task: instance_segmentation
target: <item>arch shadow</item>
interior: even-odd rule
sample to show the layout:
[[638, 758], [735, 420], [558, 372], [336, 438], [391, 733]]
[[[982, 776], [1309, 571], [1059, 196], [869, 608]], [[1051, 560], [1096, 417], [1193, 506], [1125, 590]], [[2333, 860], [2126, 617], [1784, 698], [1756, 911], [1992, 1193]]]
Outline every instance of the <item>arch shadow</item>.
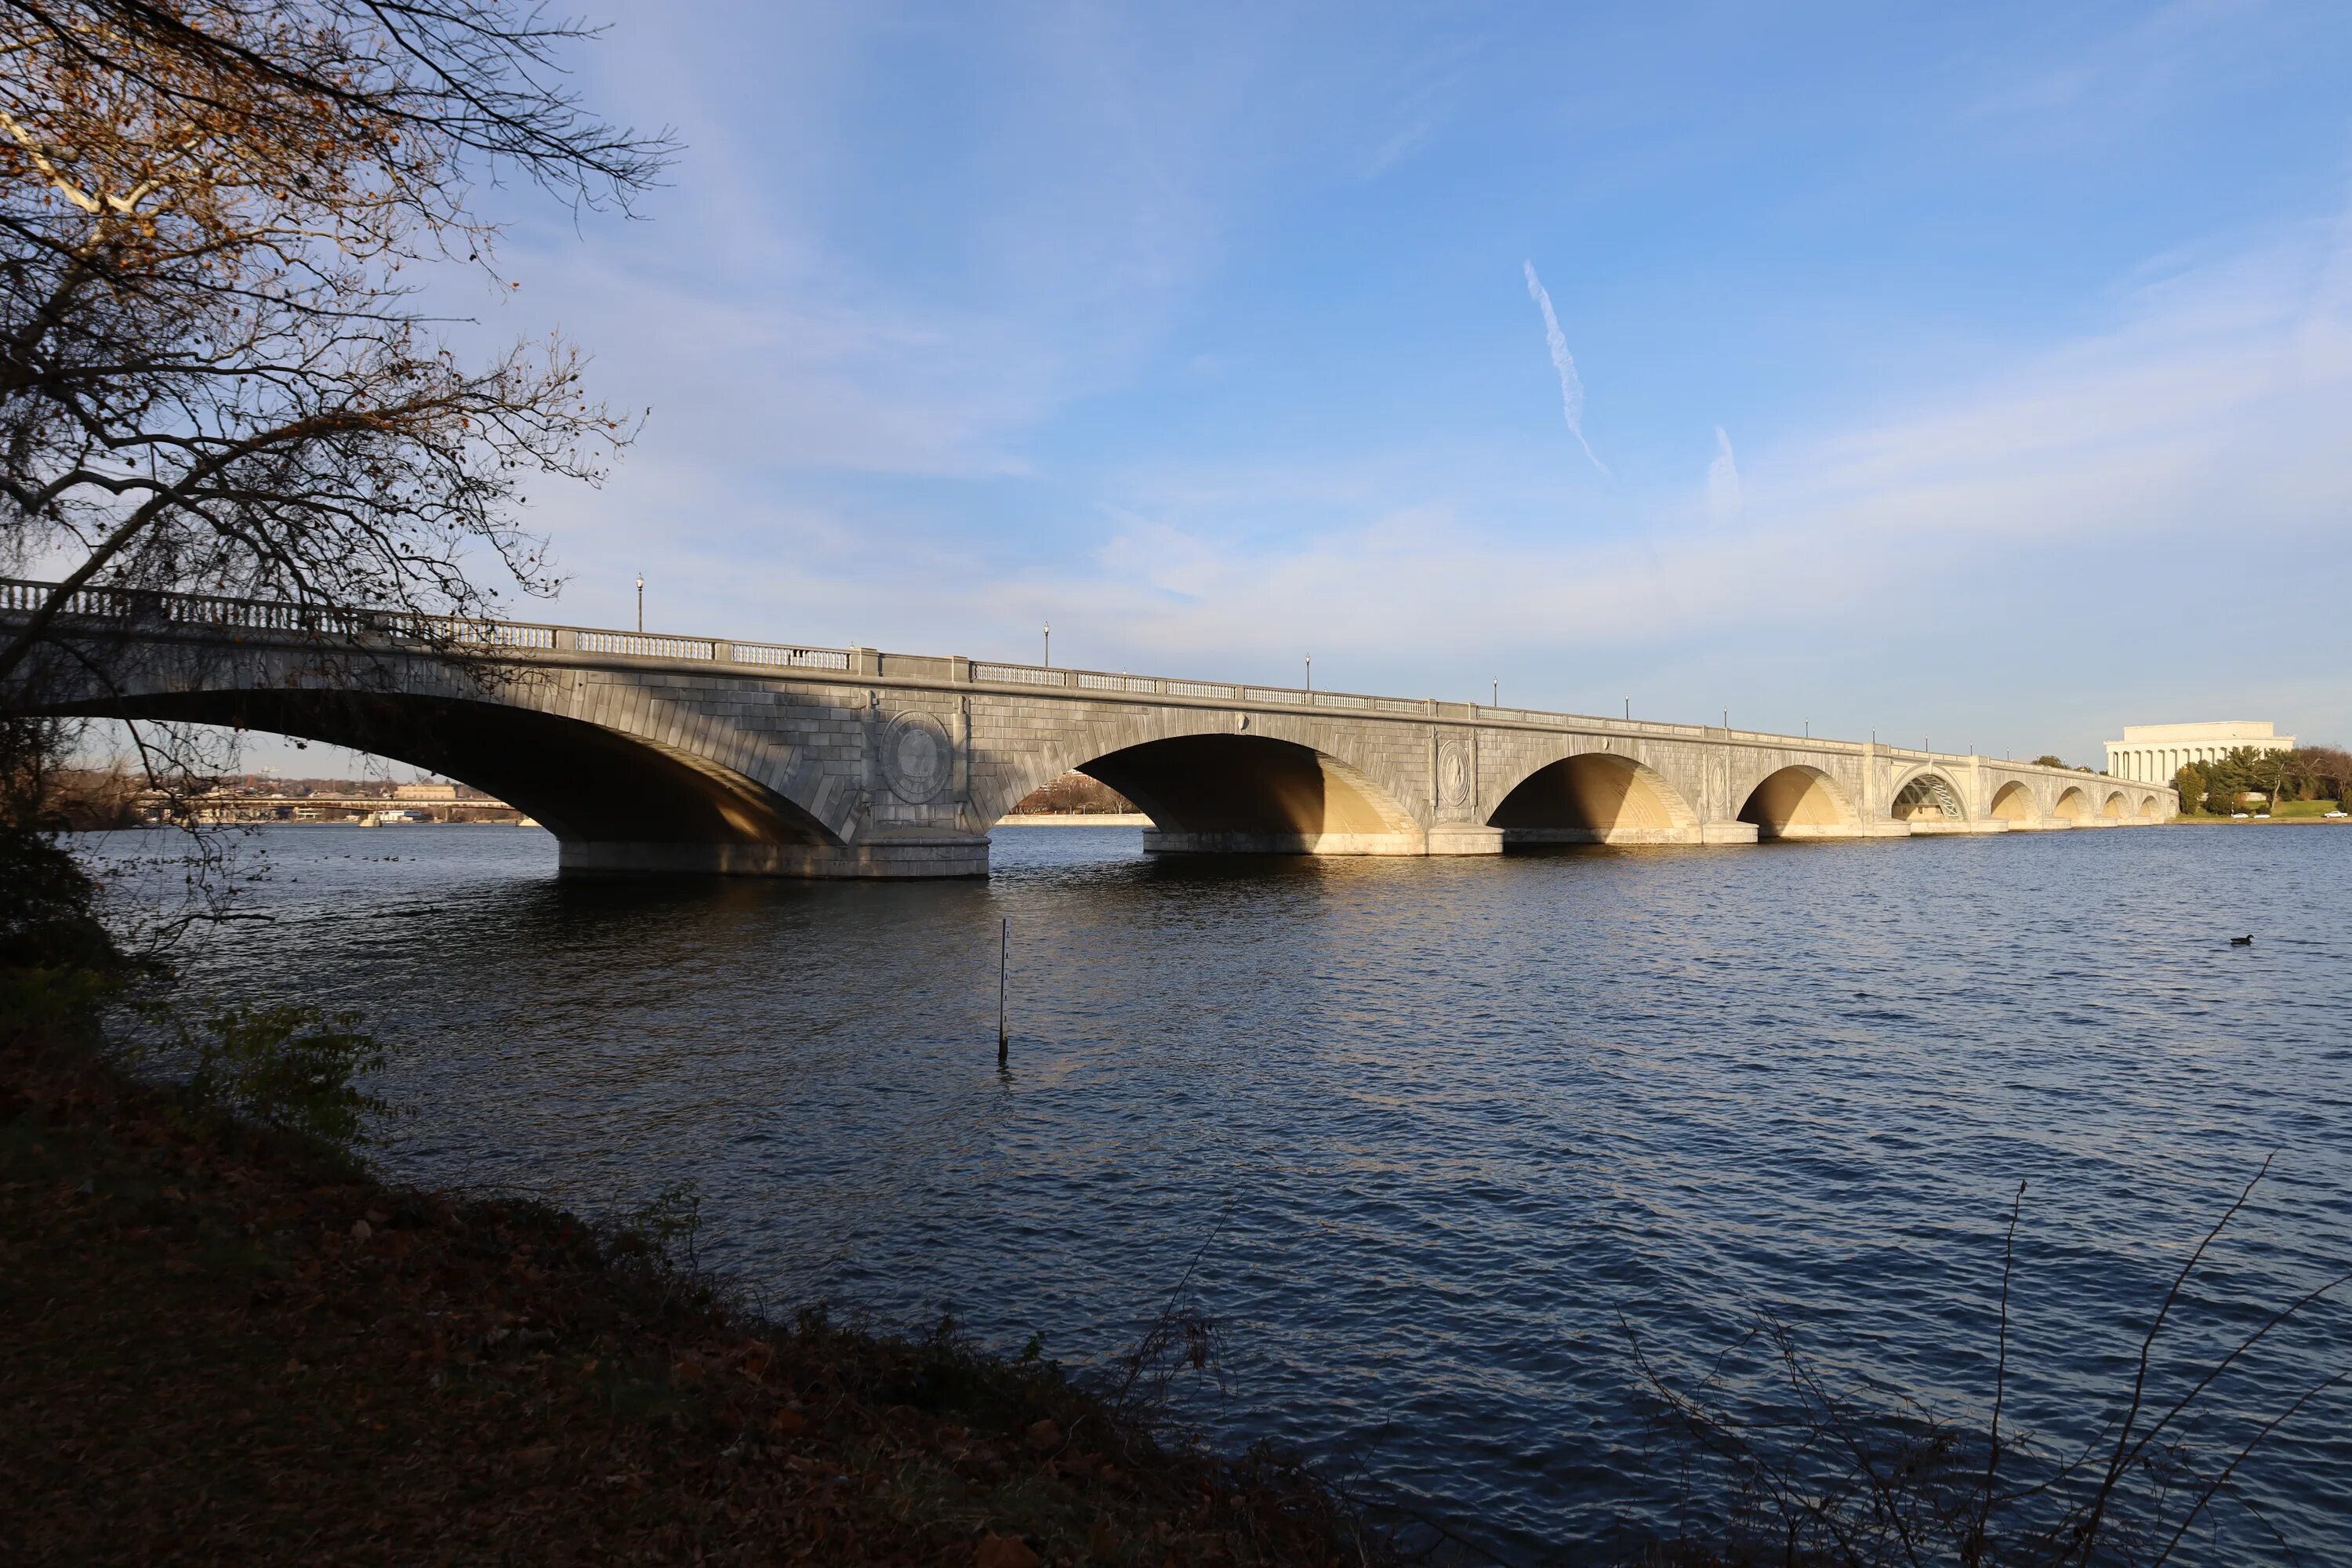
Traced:
[[2089, 806], [2088, 797], [2079, 786], [2070, 785], [2062, 791], [2051, 812], [2053, 818], [2074, 822], [2085, 819]]
[[1195, 733], [1144, 742], [1080, 763], [1076, 769], [1123, 794], [1153, 821], [1144, 838], [1147, 850], [1164, 853], [1420, 854], [1425, 847], [1424, 835], [1408, 812], [1367, 775], [1328, 753], [1298, 742], [1244, 733]]
[[1699, 842], [1697, 816], [1663, 776], [1643, 763], [1612, 752], [1584, 752], [1539, 767], [1513, 788], [1487, 818], [1487, 826], [1503, 829], [1505, 845], [1577, 844], [1684, 844]]
[[2011, 781], [2000, 786], [1990, 803], [1989, 814], [1991, 818], [2003, 821], [2030, 823], [2039, 820], [2040, 814], [2037, 801], [2031, 787], [2022, 782]]
[[271, 732], [380, 754], [461, 781], [514, 805], [550, 829], [568, 848], [600, 843], [716, 845], [837, 848], [844, 842], [796, 804], [747, 777], [683, 751], [583, 721], [511, 705], [446, 696], [263, 688], [254, 689], [143, 694], [84, 705], [88, 716], [206, 724]]
[[1859, 825], [1859, 815], [1828, 773], [1808, 764], [1790, 764], [1766, 776], [1750, 792], [1737, 818], [1757, 826], [1759, 839], [1852, 837]]

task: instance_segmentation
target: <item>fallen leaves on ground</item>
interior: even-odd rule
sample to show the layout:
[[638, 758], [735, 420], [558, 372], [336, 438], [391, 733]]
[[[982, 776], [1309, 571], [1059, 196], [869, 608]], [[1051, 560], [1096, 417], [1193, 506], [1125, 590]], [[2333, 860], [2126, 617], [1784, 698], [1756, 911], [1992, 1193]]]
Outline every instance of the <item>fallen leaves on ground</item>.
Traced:
[[539, 1205], [394, 1190], [281, 1142], [193, 1131], [168, 1092], [14, 1047], [0, 1050], [0, 1556], [10, 1564], [214, 1563], [730, 1563], [1102, 1564], [1355, 1563], [1368, 1551], [1343, 1509], [1294, 1468], [1164, 1446], [1045, 1367], [985, 1357], [952, 1339], [871, 1336], [809, 1317], [784, 1326], [735, 1310], [709, 1282], [669, 1268], [648, 1246]]

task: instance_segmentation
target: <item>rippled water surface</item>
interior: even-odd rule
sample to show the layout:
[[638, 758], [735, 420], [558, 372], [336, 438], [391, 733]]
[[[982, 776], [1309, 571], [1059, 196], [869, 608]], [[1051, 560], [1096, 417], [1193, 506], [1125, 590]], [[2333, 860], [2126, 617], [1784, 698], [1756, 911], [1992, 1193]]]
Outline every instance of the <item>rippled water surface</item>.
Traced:
[[[393, 1158], [404, 1174], [530, 1184], [591, 1205], [698, 1178], [723, 1262], [784, 1299], [825, 1298], [910, 1321], [950, 1310], [987, 1342], [1089, 1363], [1111, 1353], [1200, 1256], [1199, 1297], [1224, 1329], [1228, 1391], [1201, 1407], [1229, 1436], [1272, 1436], [1362, 1473], [1515, 1561], [1672, 1521], [1675, 1469], [1647, 1429], [1619, 1320], [1675, 1361], [1703, 1360], [1759, 1305], [1779, 1310], [1847, 1386], [1866, 1376], [1964, 1415], [1988, 1393], [2003, 1220], [2021, 1178], [2012, 1413], [2044, 1433], [2085, 1436], [2187, 1247], [2272, 1151], [2275, 1173], [2188, 1302], [2187, 1352], [2352, 1261], [2352, 829], [2162, 829], [1458, 860], [1151, 861], [1132, 829], [1000, 829], [992, 879], [969, 884], [559, 883], [543, 834], [488, 827], [271, 829], [254, 900], [279, 919], [220, 940], [203, 976], [226, 988], [360, 1005], [404, 1050], [390, 1091], [417, 1110]], [[2328, 1394], [2255, 1465], [2252, 1496], [2308, 1562], [2352, 1557], [2352, 1402]], [[2327, 1308], [2219, 1392], [2222, 1412], [2273, 1408], [2304, 1381], [2352, 1363], [2347, 1313]], [[1013, 927], [1011, 1071], [994, 1062], [997, 931]], [[2242, 1520], [2205, 1562], [2283, 1555]]]

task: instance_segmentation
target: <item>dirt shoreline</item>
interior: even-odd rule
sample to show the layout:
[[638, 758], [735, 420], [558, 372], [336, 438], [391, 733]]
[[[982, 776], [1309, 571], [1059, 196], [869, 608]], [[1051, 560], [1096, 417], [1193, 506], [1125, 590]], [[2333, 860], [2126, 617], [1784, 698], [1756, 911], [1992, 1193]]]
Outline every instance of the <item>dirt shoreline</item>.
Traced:
[[1384, 1553], [1355, 1513], [1312, 1477], [1264, 1453], [1225, 1458], [1168, 1437], [1144, 1413], [1088, 1394], [1044, 1360], [989, 1357], [943, 1331], [914, 1339], [748, 1312], [719, 1282], [672, 1264], [644, 1238], [531, 1203], [404, 1190], [250, 1128], [200, 1132], [171, 1092], [16, 1041], [0, 1044], [0, 1559], [11, 1563], [522, 1562], [1090, 1564], [1380, 1563]]

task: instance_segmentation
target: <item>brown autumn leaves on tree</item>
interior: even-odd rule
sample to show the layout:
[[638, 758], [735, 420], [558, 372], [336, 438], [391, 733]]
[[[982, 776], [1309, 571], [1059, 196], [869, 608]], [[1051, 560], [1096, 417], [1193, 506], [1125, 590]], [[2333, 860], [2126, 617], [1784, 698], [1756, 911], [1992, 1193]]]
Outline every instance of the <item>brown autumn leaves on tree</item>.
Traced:
[[[481, 183], [519, 173], [578, 207], [625, 206], [667, 162], [669, 143], [597, 121], [565, 85], [558, 52], [589, 35], [526, 3], [404, 4], [341, 0], [0, 0], [0, 545], [9, 567], [91, 586], [194, 591], [462, 616], [484, 613], [507, 581], [530, 593], [552, 587], [541, 542], [517, 519], [530, 479], [542, 476], [596, 482], [635, 426], [583, 391], [580, 352], [556, 336], [467, 364], [425, 314], [412, 282], [428, 263], [453, 261], [491, 273], [498, 226], [471, 205]], [[0, 692], [35, 674], [26, 660], [58, 636], [60, 591], [0, 644]]]
[[[596, 481], [635, 428], [583, 391], [580, 354], [557, 337], [467, 363], [415, 292], [429, 264], [456, 262], [492, 282], [499, 226], [472, 205], [483, 184], [522, 176], [576, 208], [626, 207], [667, 163], [668, 141], [614, 128], [585, 111], [565, 80], [561, 55], [590, 34], [521, 0], [0, 0], [0, 572], [63, 580], [0, 631], [0, 952], [36, 956], [85, 948], [95, 884], [53, 836], [67, 821], [49, 784], [78, 739], [76, 724], [44, 715], [58, 677], [110, 679], [119, 649], [60, 615], [77, 588], [212, 592], [338, 607], [479, 616], [508, 584], [531, 594], [553, 587], [540, 544], [517, 518], [534, 477]], [[182, 727], [132, 726], [146, 781], [179, 797], [204, 788], [223, 758], [218, 745]], [[187, 883], [200, 910], [215, 884], [213, 847], [192, 840]]]

